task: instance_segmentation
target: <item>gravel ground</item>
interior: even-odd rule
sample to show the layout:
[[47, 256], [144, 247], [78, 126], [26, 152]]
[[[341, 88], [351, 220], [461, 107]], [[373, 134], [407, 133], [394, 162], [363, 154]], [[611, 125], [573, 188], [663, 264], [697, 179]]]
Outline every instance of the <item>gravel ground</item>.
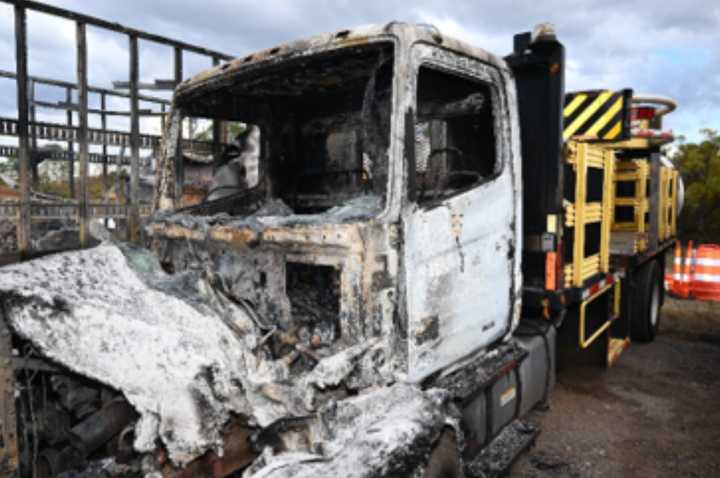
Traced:
[[675, 300], [668, 298], [662, 311], [660, 331], [653, 344], [633, 344], [610, 370], [591, 374], [560, 374], [557, 386], [550, 397], [550, 410], [532, 412], [529, 420], [543, 429], [535, 447], [521, 457], [512, 469], [512, 477], [707, 477], [720, 477], [720, 303], [713, 303]]

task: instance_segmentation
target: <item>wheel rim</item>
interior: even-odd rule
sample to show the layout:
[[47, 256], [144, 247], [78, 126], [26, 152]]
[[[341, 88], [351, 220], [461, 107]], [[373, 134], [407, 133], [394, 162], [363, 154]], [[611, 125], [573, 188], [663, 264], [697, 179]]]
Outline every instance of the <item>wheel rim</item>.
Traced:
[[650, 317], [650, 323], [654, 329], [657, 325], [659, 314], [660, 291], [659, 286], [656, 282], [652, 290], [651, 302]]

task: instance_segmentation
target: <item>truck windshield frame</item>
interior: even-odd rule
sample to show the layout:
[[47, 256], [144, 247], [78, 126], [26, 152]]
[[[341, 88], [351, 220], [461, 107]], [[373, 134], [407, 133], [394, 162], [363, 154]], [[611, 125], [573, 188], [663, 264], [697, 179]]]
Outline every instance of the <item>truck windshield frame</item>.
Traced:
[[[241, 214], [253, 214], [260, 197], [276, 203], [282, 201], [293, 214], [305, 215], [322, 213], [354, 203], [375, 205], [375, 216], [384, 209], [390, 199], [392, 135], [395, 101], [396, 45], [392, 38], [379, 37], [360, 45], [318, 49], [288, 58], [279, 57], [246, 67], [228, 76], [221, 75], [183, 93], [182, 88], [175, 98], [175, 117], [234, 122], [244, 128], [255, 125], [259, 135], [253, 158], [243, 150], [244, 142], [239, 135], [223, 147], [213, 159], [215, 173], [231, 165], [230, 173], [239, 175], [236, 185], [223, 183], [222, 188], [237, 196], [240, 204], [247, 196], [254, 205], [237, 204]], [[178, 144], [181, 128], [170, 128], [168, 142]], [[178, 148], [168, 152], [190, 158]], [[251, 170], [257, 177], [247, 177]]]

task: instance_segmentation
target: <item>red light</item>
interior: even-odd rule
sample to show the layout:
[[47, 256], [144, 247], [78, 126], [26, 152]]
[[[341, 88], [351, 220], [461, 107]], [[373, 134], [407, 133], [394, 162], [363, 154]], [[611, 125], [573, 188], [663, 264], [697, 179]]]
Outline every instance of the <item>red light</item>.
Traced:
[[631, 116], [632, 120], [648, 120], [654, 118], [655, 114], [655, 108], [649, 107], [634, 107], [632, 109]]

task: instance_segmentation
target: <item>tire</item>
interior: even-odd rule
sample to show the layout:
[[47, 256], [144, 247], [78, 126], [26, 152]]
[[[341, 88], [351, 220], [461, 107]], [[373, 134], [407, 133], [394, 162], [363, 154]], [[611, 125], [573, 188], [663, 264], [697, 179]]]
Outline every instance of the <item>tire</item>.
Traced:
[[422, 478], [457, 478], [461, 477], [460, 462], [454, 431], [447, 429], [441, 434], [430, 455], [427, 466]]
[[660, 309], [662, 301], [662, 290], [660, 269], [657, 261], [654, 261], [640, 268], [636, 275], [636, 279], [638, 286], [637, 300], [634, 305], [634, 312], [631, 325], [631, 338], [635, 341], [648, 343], [653, 341], [659, 328], [660, 318]]

